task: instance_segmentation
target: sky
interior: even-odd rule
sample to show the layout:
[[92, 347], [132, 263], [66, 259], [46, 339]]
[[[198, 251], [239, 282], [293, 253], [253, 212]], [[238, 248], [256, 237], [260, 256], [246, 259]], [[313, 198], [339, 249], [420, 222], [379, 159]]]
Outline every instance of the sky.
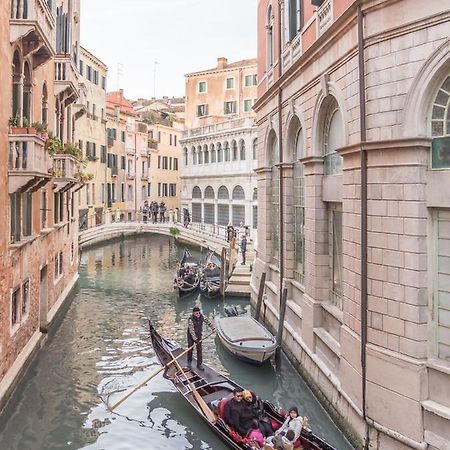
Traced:
[[256, 57], [256, 26], [257, 0], [81, 0], [81, 44], [108, 66], [108, 91], [123, 87], [126, 98], [132, 99], [153, 97], [155, 92], [157, 97], [184, 95], [184, 74], [210, 68], [216, 66], [218, 57], [226, 57], [231, 62]]

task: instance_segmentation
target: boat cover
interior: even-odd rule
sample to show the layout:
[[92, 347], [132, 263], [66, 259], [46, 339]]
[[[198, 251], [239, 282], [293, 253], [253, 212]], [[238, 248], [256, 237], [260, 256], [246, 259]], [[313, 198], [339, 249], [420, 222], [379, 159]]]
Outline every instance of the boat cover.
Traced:
[[246, 315], [242, 316], [224, 317], [219, 319], [220, 327], [224, 338], [231, 342], [245, 341], [252, 340], [272, 341], [273, 335], [251, 316]]

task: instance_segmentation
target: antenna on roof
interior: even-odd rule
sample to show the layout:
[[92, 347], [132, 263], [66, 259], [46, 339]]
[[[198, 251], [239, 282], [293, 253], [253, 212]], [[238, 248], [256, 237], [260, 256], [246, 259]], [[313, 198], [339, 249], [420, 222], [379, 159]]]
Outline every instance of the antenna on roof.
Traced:
[[117, 92], [120, 88], [120, 78], [124, 73], [124, 66], [122, 63], [118, 62], [117, 65]]
[[158, 61], [154, 61], [154, 81], [153, 79], [154, 83], [154, 92], [153, 92], [155, 100], [156, 100], [156, 67], [159, 63]]

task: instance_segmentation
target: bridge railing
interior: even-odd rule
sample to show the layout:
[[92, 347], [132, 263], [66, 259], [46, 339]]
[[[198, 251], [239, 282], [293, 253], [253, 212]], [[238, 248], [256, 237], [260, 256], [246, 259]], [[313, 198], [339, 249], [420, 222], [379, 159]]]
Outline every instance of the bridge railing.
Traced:
[[164, 219], [158, 214], [156, 223], [151, 214], [144, 215], [143, 210], [124, 210], [108, 211], [98, 210], [81, 212], [79, 216], [79, 232], [81, 232], [108, 224], [117, 224], [121, 223], [125, 224], [129, 223], [142, 224], [151, 224], [167, 226], [173, 226], [190, 230], [205, 236], [222, 240], [224, 243], [227, 242], [227, 236], [226, 227], [222, 225], [191, 222], [186, 226], [178, 220], [177, 214], [171, 211], [165, 213]]

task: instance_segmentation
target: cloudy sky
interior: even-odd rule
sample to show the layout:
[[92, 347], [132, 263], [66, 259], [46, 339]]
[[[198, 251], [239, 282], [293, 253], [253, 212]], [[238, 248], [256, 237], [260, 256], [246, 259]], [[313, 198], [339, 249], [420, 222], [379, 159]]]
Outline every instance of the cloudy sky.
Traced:
[[[256, 57], [256, 16], [257, 0], [81, 0], [81, 44], [103, 61], [109, 67], [108, 82], [108, 90], [116, 90], [118, 86], [118, 66], [120, 71], [119, 83], [128, 98], [152, 97], [156, 86], [156, 95], [180, 96], [184, 94], [184, 74], [216, 66], [216, 57], [225, 56], [230, 61]], [[156, 66], [156, 78], [153, 74]]]

